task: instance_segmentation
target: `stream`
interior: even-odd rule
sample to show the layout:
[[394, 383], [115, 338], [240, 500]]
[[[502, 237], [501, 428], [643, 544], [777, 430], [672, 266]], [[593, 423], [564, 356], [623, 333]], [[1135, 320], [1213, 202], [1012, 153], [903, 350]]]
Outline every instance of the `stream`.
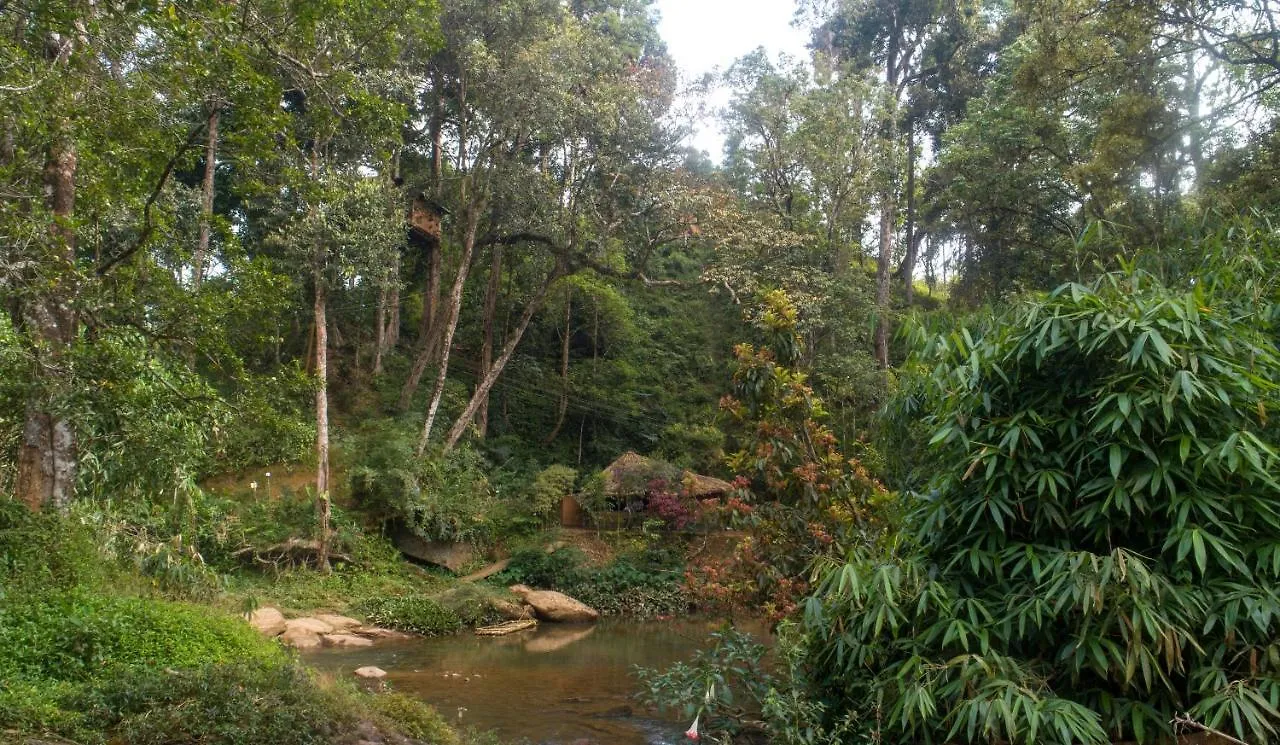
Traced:
[[466, 633], [446, 637], [387, 642], [363, 649], [323, 649], [306, 655], [307, 662], [321, 671], [343, 676], [364, 665], [375, 665], [387, 671], [387, 680], [395, 690], [422, 698], [457, 726], [494, 731], [503, 741], [571, 745], [585, 741], [595, 745], [673, 745], [684, 742], [683, 732], [689, 722], [660, 718], [636, 704], [637, 683], [632, 673], [633, 666], [662, 667], [691, 656], [717, 625], [708, 621], [628, 622], [615, 621], [589, 626], [545, 624], [536, 629], [501, 637], [481, 637]]

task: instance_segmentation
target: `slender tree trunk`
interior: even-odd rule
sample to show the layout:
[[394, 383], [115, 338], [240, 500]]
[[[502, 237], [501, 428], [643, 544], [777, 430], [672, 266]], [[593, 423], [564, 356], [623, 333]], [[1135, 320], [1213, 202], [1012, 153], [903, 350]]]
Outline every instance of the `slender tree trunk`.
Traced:
[[566, 293], [564, 325], [561, 348], [560, 370], [561, 378], [561, 391], [556, 422], [552, 430], [544, 440], [544, 444], [550, 444], [558, 437], [565, 422], [569, 399], [569, 359], [572, 313], [572, 290]]
[[211, 226], [215, 193], [216, 162], [218, 145], [218, 132], [222, 104], [216, 101], [210, 101], [206, 132], [205, 163], [202, 184], [202, 201], [198, 240], [193, 259], [193, 268], [192, 285], [197, 292], [201, 286], [210, 245]]
[[[466, 215], [467, 222], [464, 233], [463, 249], [458, 268], [451, 290], [449, 300], [448, 319], [443, 329], [436, 382], [428, 408], [426, 419], [416, 449], [417, 456], [421, 457], [426, 450], [447, 379], [448, 367], [453, 340], [459, 318], [464, 286], [467, 278], [476, 240], [481, 205], [474, 203], [469, 206]], [[473, 416], [475, 412], [473, 408], [468, 417]]]
[[384, 332], [385, 350], [390, 351], [399, 345], [401, 316], [400, 279], [400, 268], [398, 255], [390, 267], [389, 290], [387, 327]]
[[443, 75], [437, 70], [433, 78], [434, 98], [434, 107], [429, 129], [432, 144], [431, 148], [432, 178], [434, 193], [437, 199], [443, 196], [444, 125], [446, 114], [446, 106], [443, 88]]
[[382, 360], [386, 344], [386, 319], [388, 312], [388, 289], [385, 285], [380, 289], [377, 304], [375, 323], [375, 347], [372, 374], [376, 377], [382, 373]]
[[[482, 375], [489, 370], [492, 363], [494, 340], [494, 327], [498, 296], [500, 292], [503, 267], [503, 248], [501, 244], [494, 244], [492, 255], [489, 280], [486, 293], [483, 318], [483, 337], [478, 374]], [[482, 399], [477, 413], [476, 424], [478, 435], [482, 440], [487, 434], [490, 398], [487, 392]]]
[[[888, 344], [890, 304], [890, 271], [894, 240], [894, 230], [897, 217], [896, 188], [897, 169], [893, 147], [885, 153], [884, 180], [880, 197], [880, 220], [879, 251], [877, 261], [877, 287], [876, 298], [877, 320], [874, 334], [875, 354], [879, 366], [886, 370], [889, 365]], [[886, 56], [886, 83], [893, 95], [894, 105], [887, 115], [885, 123], [886, 141], [891, 143], [896, 141], [898, 112], [896, 104], [898, 99], [898, 32], [895, 27], [894, 36]]]
[[[66, 275], [39, 296], [22, 301], [18, 318], [36, 339], [37, 373], [33, 376], [36, 381], [61, 375], [77, 332], [78, 319], [70, 303], [74, 273], [76, 235], [70, 221], [74, 214], [76, 194], [77, 153], [70, 131], [70, 122], [63, 121], [48, 150], [42, 176], [46, 205], [55, 219], [49, 233], [54, 271]], [[78, 459], [75, 432], [71, 422], [55, 411], [52, 388], [56, 388], [56, 380], [44, 385], [35, 385], [27, 400], [15, 491], [17, 498], [34, 511], [50, 506], [63, 511], [73, 498]]]
[[906, 214], [905, 237], [905, 254], [903, 266], [905, 302], [908, 307], [912, 305], [914, 298], [914, 287], [913, 283], [918, 244], [916, 234], [916, 206], [915, 185], [916, 171], [915, 126], [913, 121], [909, 121], [907, 135]]
[[877, 288], [876, 295], [877, 321], [875, 329], [875, 355], [878, 363], [882, 369], [888, 369], [888, 316], [890, 309], [890, 269], [893, 244], [893, 227], [895, 219], [895, 208], [891, 191], [885, 190], [880, 197], [883, 201], [880, 207], [880, 223], [879, 254], [877, 260]]
[[[488, 369], [464, 410], [452, 426], [447, 436], [444, 448], [445, 452], [451, 451], [465, 432], [468, 425], [474, 417], [482, 399], [486, 397], [500, 376], [518, 345], [532, 318], [541, 307], [550, 286], [562, 274], [558, 268], [546, 280], [526, 306], [515, 328], [506, 343], [501, 354], [494, 364]], [[424, 443], [420, 442], [420, 453]]]
[[317, 436], [316, 441], [317, 472], [316, 485], [321, 534], [319, 563], [322, 570], [328, 571], [329, 528], [331, 508], [329, 492], [329, 436], [327, 378], [328, 367], [327, 352], [328, 341], [327, 326], [327, 290], [325, 282], [323, 248], [317, 250], [314, 272], [314, 284], [315, 364], [317, 380], [315, 399]]
[[420, 340], [430, 340], [432, 334], [437, 331], [436, 326], [440, 297], [442, 265], [442, 255], [440, 241], [432, 241], [426, 250], [426, 271], [423, 287], [423, 310], [419, 326], [418, 334]]

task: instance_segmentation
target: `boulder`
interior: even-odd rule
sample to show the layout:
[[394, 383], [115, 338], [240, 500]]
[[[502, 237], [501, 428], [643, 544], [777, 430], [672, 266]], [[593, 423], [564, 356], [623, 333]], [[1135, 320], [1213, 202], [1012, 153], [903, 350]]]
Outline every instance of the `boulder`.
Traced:
[[415, 635], [399, 631], [377, 627], [362, 626], [355, 629], [353, 633], [366, 637], [374, 639], [384, 639], [395, 640], [412, 639]]
[[317, 614], [314, 618], [330, 625], [334, 632], [343, 632], [360, 627], [362, 622], [346, 616], [327, 614]]
[[392, 527], [391, 538], [393, 543], [401, 552], [410, 557], [433, 565], [442, 567], [456, 574], [476, 559], [475, 550], [470, 544], [427, 540], [415, 534], [406, 527], [400, 525]]
[[373, 645], [374, 640], [353, 634], [337, 633], [322, 635], [323, 642], [326, 646], [347, 647], [369, 647]]
[[274, 637], [284, 633], [287, 627], [285, 618], [279, 610], [273, 607], [265, 607], [253, 611], [248, 617], [248, 621], [253, 628], [265, 635]]
[[313, 649], [319, 647], [322, 643], [320, 635], [312, 631], [299, 628], [289, 628], [279, 638], [283, 643], [300, 650]]
[[304, 618], [292, 619], [286, 621], [286, 633], [290, 631], [298, 631], [311, 633], [319, 635], [333, 633], [335, 630], [333, 626], [317, 618], [309, 617]]
[[491, 603], [491, 607], [503, 618], [509, 620], [519, 620], [527, 618], [531, 615], [529, 607], [516, 602], [500, 599], [494, 599]]
[[387, 677], [387, 672], [379, 667], [373, 666], [366, 666], [355, 669], [354, 675], [364, 679], [381, 679]]
[[599, 612], [587, 605], [562, 593], [543, 590], [535, 590], [523, 585], [513, 585], [510, 590], [521, 597], [526, 604], [533, 608], [536, 617], [544, 621], [571, 623], [578, 622], [590, 622], [598, 620]]

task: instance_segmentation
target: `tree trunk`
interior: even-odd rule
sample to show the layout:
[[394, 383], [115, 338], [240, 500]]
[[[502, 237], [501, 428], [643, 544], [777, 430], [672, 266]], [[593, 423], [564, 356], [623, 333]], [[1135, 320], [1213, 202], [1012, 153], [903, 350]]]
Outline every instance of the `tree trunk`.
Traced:
[[566, 294], [563, 334], [561, 349], [560, 369], [561, 379], [561, 391], [556, 422], [552, 430], [544, 440], [544, 444], [550, 444], [558, 437], [565, 422], [569, 399], [569, 359], [572, 311], [572, 290]]
[[388, 289], [385, 285], [380, 289], [377, 304], [375, 323], [375, 347], [372, 374], [376, 377], [382, 373], [382, 360], [386, 345], [386, 320], [388, 313]]
[[[494, 340], [494, 326], [498, 296], [501, 289], [501, 281], [503, 265], [503, 246], [496, 243], [493, 247], [489, 280], [485, 299], [483, 321], [483, 337], [478, 374], [482, 375], [489, 370], [492, 363]], [[486, 393], [481, 400], [476, 419], [477, 430], [481, 439], [486, 436], [489, 416], [489, 395]]]
[[878, 363], [882, 369], [888, 369], [888, 317], [890, 309], [890, 269], [893, 244], [893, 226], [895, 219], [895, 211], [892, 192], [887, 189], [881, 195], [882, 201], [880, 219], [879, 253], [877, 261], [877, 283], [876, 297], [877, 319], [875, 330], [875, 355]]
[[209, 105], [206, 133], [205, 163], [202, 184], [202, 201], [198, 240], [193, 259], [193, 268], [192, 285], [194, 290], [199, 291], [204, 276], [205, 266], [210, 246], [211, 228], [215, 191], [216, 160], [218, 144], [218, 131], [220, 120], [221, 104], [213, 100]]
[[433, 112], [429, 127], [431, 140], [432, 181], [435, 196], [438, 200], [443, 194], [443, 166], [444, 134], [443, 130], [446, 113], [442, 74], [438, 71], [434, 74], [433, 85], [435, 95]]
[[[547, 279], [527, 305], [497, 361], [487, 370], [465, 409], [455, 422], [447, 435], [444, 448], [445, 452], [451, 451], [465, 432], [468, 424], [474, 417], [482, 399], [486, 397], [498, 379], [516, 349], [532, 318], [541, 307], [549, 288], [562, 273], [558, 268], [550, 274]], [[423, 449], [425, 441], [419, 443], [419, 453]]]
[[439, 321], [439, 297], [442, 271], [441, 262], [442, 257], [439, 242], [428, 249], [427, 273], [423, 293], [423, 314], [420, 322], [414, 362], [409, 375], [402, 387], [397, 406], [403, 411], [408, 409], [410, 405], [428, 365], [437, 355], [442, 330]]
[[[468, 207], [466, 215], [467, 222], [464, 233], [463, 249], [456, 275], [451, 290], [449, 300], [448, 319], [443, 329], [436, 382], [428, 408], [426, 419], [416, 449], [416, 456], [421, 457], [426, 450], [447, 378], [449, 360], [454, 336], [459, 318], [465, 284], [468, 274], [476, 240], [481, 205], [473, 203]], [[468, 416], [474, 416], [474, 408]]]
[[427, 247], [426, 266], [426, 273], [424, 278], [422, 303], [423, 309], [418, 332], [419, 340], [430, 340], [432, 334], [437, 332], [435, 325], [437, 321], [439, 304], [442, 267], [442, 255], [440, 241], [434, 241]]
[[914, 121], [908, 121], [907, 142], [906, 207], [905, 244], [905, 254], [903, 266], [905, 302], [908, 307], [912, 305], [914, 298], [914, 270], [917, 259], [916, 212], [915, 180], [916, 176], [915, 131]]
[[[20, 303], [19, 319], [37, 343], [37, 378], [60, 375], [77, 332], [78, 320], [70, 302], [75, 259], [75, 231], [70, 221], [74, 214], [76, 191], [77, 155], [69, 123], [64, 121], [48, 149], [42, 176], [46, 205], [55, 218], [50, 230], [51, 256], [57, 265], [53, 270], [68, 275], [40, 295]], [[52, 386], [36, 385], [27, 400], [15, 491], [16, 497], [34, 511], [50, 506], [63, 511], [73, 498], [77, 465], [76, 439], [72, 422], [54, 412]]]
[[[876, 301], [877, 321], [874, 334], [875, 354], [879, 366], [886, 370], [889, 365], [888, 345], [890, 302], [890, 273], [896, 218], [896, 171], [895, 154], [891, 146], [884, 156], [884, 183], [881, 189], [879, 251], [877, 261], [877, 282]], [[895, 22], [886, 60], [886, 83], [893, 97], [893, 106], [887, 114], [884, 125], [886, 142], [895, 142], [897, 137], [898, 97], [900, 31]]]
[[314, 271], [314, 284], [315, 364], [317, 383], [315, 398], [317, 435], [316, 442], [317, 471], [316, 476], [316, 488], [321, 527], [319, 564], [323, 571], [328, 571], [329, 529], [331, 507], [329, 493], [329, 437], [327, 383], [327, 290], [324, 274], [324, 255], [322, 247], [317, 250]]
[[399, 258], [396, 257], [390, 269], [389, 286], [389, 297], [388, 301], [389, 307], [387, 326], [384, 332], [385, 350], [392, 350], [398, 346], [400, 337], [401, 308], [400, 287], [400, 273]]

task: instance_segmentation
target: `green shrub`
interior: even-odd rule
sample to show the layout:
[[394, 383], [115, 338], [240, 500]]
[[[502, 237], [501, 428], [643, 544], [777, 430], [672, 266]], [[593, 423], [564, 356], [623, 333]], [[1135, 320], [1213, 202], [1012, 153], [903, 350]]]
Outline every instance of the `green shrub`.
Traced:
[[491, 537], [493, 525], [490, 516], [496, 504], [486, 473], [488, 465], [480, 453], [466, 445], [444, 454], [427, 458], [418, 458], [414, 452], [414, 435], [406, 430], [394, 430], [371, 433], [357, 439], [353, 448], [361, 454], [350, 470], [352, 495], [360, 507], [377, 520], [403, 522], [409, 529], [426, 540], [484, 543]]
[[435, 709], [416, 698], [396, 692], [375, 694], [370, 701], [370, 708], [396, 731], [408, 737], [433, 745], [459, 745], [460, 741], [458, 734]]
[[0, 743], [7, 742], [3, 736], [7, 731], [22, 732], [59, 732], [70, 735], [83, 727], [83, 713], [67, 709], [63, 702], [78, 690], [74, 684], [64, 682], [42, 681], [30, 681], [17, 678], [0, 669]]
[[456, 613], [435, 600], [419, 596], [402, 596], [372, 599], [364, 602], [359, 606], [369, 622], [384, 627], [431, 636], [454, 633], [462, 627], [462, 621]]
[[34, 513], [16, 500], [0, 495], [0, 604], [8, 597], [15, 599], [34, 593], [68, 589], [80, 586], [97, 586], [106, 584], [115, 573], [100, 545], [88, 515], [82, 514], [78, 505], [71, 520], [52, 512]]
[[683, 614], [688, 611], [689, 603], [682, 576], [683, 561], [676, 551], [655, 548], [631, 555], [623, 555], [604, 567], [588, 567], [584, 553], [574, 548], [563, 548], [551, 553], [534, 549], [513, 553], [509, 567], [493, 578], [493, 582], [503, 586], [518, 583], [541, 589], [551, 589], [563, 592], [599, 610], [602, 614], [647, 617]]
[[564, 588], [568, 594], [595, 608], [605, 615], [615, 615], [639, 618], [680, 615], [688, 613], [690, 601], [683, 578], [681, 562], [658, 551], [651, 551], [637, 556], [622, 556], [606, 566], [585, 571], [575, 583]]
[[939, 469], [905, 518], [904, 535], [881, 549], [857, 549], [844, 565], [828, 568], [807, 610], [815, 700], [840, 704], [832, 713], [854, 711], [889, 741], [1049, 743], [1168, 740], [1174, 717], [1184, 715], [1253, 743], [1273, 740], [1280, 721], [1280, 595], [1280, 485], [1277, 481], [1276, 433], [1267, 416], [1278, 409], [1280, 376], [1270, 301], [1204, 280], [1178, 291], [1138, 272], [1105, 277], [1093, 286], [1068, 285], [989, 320], [926, 340], [910, 364], [925, 381], [914, 387]]
[[552, 465], [541, 471], [536, 475], [529, 489], [528, 508], [532, 515], [543, 520], [558, 514], [562, 498], [572, 493], [578, 474], [577, 470], [561, 465]]
[[13, 598], [0, 605], [0, 672], [34, 679], [81, 680], [93, 677], [110, 665], [133, 665], [182, 668], [237, 660], [278, 661], [284, 658], [282, 650], [256, 633], [243, 621], [199, 606], [142, 598], [104, 596], [79, 589], [40, 596]]
[[199, 743], [203, 745], [243, 745], [247, 743], [271, 743], [275, 745], [329, 745], [337, 734], [353, 727], [357, 713], [335, 696], [317, 686], [306, 671], [292, 663], [278, 662], [271, 664], [246, 663], [205, 665], [188, 670], [117, 668], [71, 702], [72, 707], [85, 713], [85, 725], [95, 731], [109, 733], [111, 742], [126, 742], [132, 745], [170, 745], [174, 743]]
[[494, 609], [494, 601], [507, 598], [510, 593], [479, 583], [462, 583], [433, 597], [435, 601], [458, 616], [463, 625], [470, 627], [483, 626], [498, 622], [504, 617]]
[[491, 580], [495, 583], [504, 586], [520, 583], [538, 589], [561, 589], [577, 584], [582, 578], [582, 568], [586, 562], [586, 556], [577, 548], [561, 548], [549, 553], [539, 549], [527, 549], [514, 552], [511, 557], [509, 566]]

